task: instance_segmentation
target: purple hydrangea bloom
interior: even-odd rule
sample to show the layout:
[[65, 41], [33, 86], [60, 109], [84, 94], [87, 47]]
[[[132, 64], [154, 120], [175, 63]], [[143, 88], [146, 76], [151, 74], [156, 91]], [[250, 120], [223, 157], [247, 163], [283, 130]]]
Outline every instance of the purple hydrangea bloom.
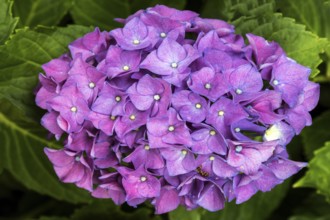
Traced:
[[168, 38], [166, 38], [161, 44], [158, 49], [151, 52], [140, 65], [141, 68], [146, 69], [158, 75], [165, 76], [164, 79], [170, 83], [176, 85], [180, 85], [180, 82], [189, 75], [189, 71], [187, 71], [189, 65], [199, 56], [196, 50], [189, 44], [181, 45], [177, 42]]
[[150, 48], [154, 46], [157, 41], [157, 36], [155, 31], [153, 27], [145, 25], [141, 20], [137, 18], [134, 18], [128, 22], [124, 27], [125, 28], [119, 28], [114, 30], [110, 32], [110, 35], [114, 37], [117, 42], [119, 46], [125, 50], [131, 51], [132, 50], [144, 49], [150, 47]]
[[194, 123], [199, 123], [205, 120], [208, 108], [208, 104], [205, 99], [201, 97], [193, 92], [187, 90], [183, 90], [181, 91], [173, 94], [172, 100], [172, 104], [173, 106], [178, 112], [183, 120]]
[[226, 79], [224, 75], [219, 73], [215, 73], [215, 72], [212, 68], [206, 67], [204, 67], [199, 70], [191, 74], [191, 77], [188, 82], [188, 85], [190, 89], [198, 94], [205, 96], [213, 102], [214, 102], [223, 95], [229, 91], [229, 88], [226, 82]]
[[112, 199], [117, 206], [126, 203], [134, 207], [146, 201], [151, 202], [157, 214], [169, 212], [181, 205], [189, 210], [201, 207], [210, 211], [222, 210], [227, 202], [236, 199], [237, 204], [243, 203], [259, 191], [268, 191], [305, 167], [306, 163], [291, 161], [285, 149], [295, 135], [312, 122], [309, 112], [317, 106], [320, 90], [319, 85], [308, 80], [310, 70], [289, 58], [278, 44], [248, 33], [246, 44], [243, 36], [237, 35], [232, 25], [218, 19], [205, 19], [190, 11], [182, 11], [164, 6], [158, 5], [138, 12], [125, 19], [116, 19], [125, 25], [109, 32], [96, 29], [71, 43], [68, 53], [43, 65], [36, 94], [36, 104], [46, 111], [40, 122], [57, 140], [64, 140], [62, 149], [45, 148], [45, 152], [54, 167], [55, 172], [61, 181], [74, 184], [89, 191], [94, 198]]
[[200, 124], [199, 126], [191, 135], [193, 142], [191, 148], [194, 153], [201, 154], [208, 154], [213, 153], [213, 152], [221, 155], [225, 155], [227, 152], [227, 147], [228, 145], [223, 135], [214, 128], [205, 124]]
[[51, 162], [53, 163], [55, 171], [59, 178], [64, 182], [71, 183], [75, 183], [79, 187], [83, 188], [87, 190], [92, 191], [92, 187], [93, 167], [89, 164], [89, 160], [85, 159], [81, 153], [73, 152], [64, 149], [58, 150], [51, 149], [45, 148], [45, 152]]
[[230, 125], [235, 122], [248, 117], [248, 115], [241, 105], [234, 103], [234, 101], [225, 97], [220, 97], [216, 102], [212, 104], [209, 110], [209, 112], [206, 119], [206, 122], [214, 127], [223, 134], [224, 137], [229, 137], [230, 129]]
[[143, 202], [148, 198], [158, 197], [160, 194], [161, 185], [159, 180], [154, 176], [146, 172], [145, 168], [141, 166], [135, 170], [131, 170], [127, 168], [123, 167], [118, 168], [119, 173], [121, 174], [123, 178], [122, 183], [126, 193], [126, 200], [129, 205], [135, 206]]
[[98, 70], [105, 73], [109, 78], [113, 78], [122, 75], [127, 74], [138, 71], [141, 58], [141, 52], [139, 51], [126, 51], [117, 46], [110, 46], [110, 47], [107, 52], [105, 59], [101, 62], [99, 64], [97, 67]]
[[150, 140], [150, 146], [153, 148], [171, 147], [171, 145], [178, 145], [178, 144], [187, 146], [191, 145], [191, 138], [188, 127], [186, 125], [179, 117], [177, 111], [172, 108], [170, 108], [167, 113], [167, 114], [161, 117], [150, 118], [147, 123], [148, 137]]
[[140, 78], [138, 83], [135, 83], [130, 87], [126, 91], [130, 99], [134, 105], [138, 110], [145, 111], [149, 109], [151, 110], [151, 115], [153, 116], [166, 113], [170, 103], [171, 95], [171, 89], [169, 84], [165, 81], [160, 79], [154, 78], [149, 75], [145, 75], [141, 78]]
[[107, 50], [108, 44], [108, 42], [110, 38], [107, 32], [102, 32], [97, 28], [92, 32], [87, 34], [83, 37], [73, 42], [69, 45], [70, 53], [74, 59], [77, 55], [81, 56], [84, 61], [90, 61], [91, 59], [92, 58], [97, 59], [98, 57], [97, 56]]
[[88, 104], [83, 94], [79, 92], [78, 88], [75, 86], [70, 86], [62, 89], [59, 95], [55, 97], [49, 101], [49, 106], [53, 109], [58, 112], [62, 119], [59, 125], [62, 129], [68, 132], [75, 132], [81, 129], [84, 122], [87, 117], [89, 110]]

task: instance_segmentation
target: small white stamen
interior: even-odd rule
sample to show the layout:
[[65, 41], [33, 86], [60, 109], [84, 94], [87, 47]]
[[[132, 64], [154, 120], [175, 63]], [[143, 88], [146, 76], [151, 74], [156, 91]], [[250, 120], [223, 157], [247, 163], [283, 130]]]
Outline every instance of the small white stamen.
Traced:
[[147, 177], [143, 176], [141, 176], [140, 179], [141, 182], [145, 182], [147, 179]]
[[157, 94], [153, 96], [154, 100], [158, 101], [159, 99], [160, 101], [160, 95]]
[[172, 125], [168, 127], [168, 130], [171, 132], [175, 130], [175, 127]]
[[73, 106], [72, 108], [71, 106], [71, 110], [70, 108], [71, 112], [77, 112], [77, 107]]
[[131, 68], [127, 65], [126, 65], [121, 68], [125, 71], [131, 70], [129, 69]]
[[198, 103], [194, 106], [198, 109], [199, 109], [203, 106], [199, 103]]
[[234, 132], [238, 132], [237, 133], [241, 131], [240, 128], [238, 128], [238, 127], [234, 129], [236, 131]]
[[133, 44], [136, 45], [140, 44], [140, 41], [136, 39], [134, 41], [133, 39]]
[[95, 83], [94, 82], [90, 82], [89, 84], [89, 88], [93, 89], [95, 87]]
[[111, 121], [112, 120], [115, 120], [116, 118], [116, 116], [110, 116]]
[[118, 103], [119, 102], [121, 101], [121, 97], [120, 96], [116, 96], [115, 99]]
[[150, 146], [149, 145], [145, 145], [144, 148], [145, 150], [149, 150], [150, 148]]
[[171, 63], [171, 65], [172, 68], [177, 68], [178, 66], [179, 65], [175, 62]]
[[161, 34], [160, 32], [160, 37], [165, 38], [167, 36], [166, 33], [162, 32]]
[[210, 89], [211, 88], [211, 84], [210, 83], [206, 83], [204, 87], [206, 88], [204, 89]]
[[235, 151], [238, 153], [242, 151], [243, 147], [240, 145], [239, 145], [235, 147]]
[[236, 95], [237, 93], [239, 95], [243, 93], [243, 91], [239, 89], [236, 89], [235, 93], [236, 91]]
[[136, 118], [137, 117], [133, 114], [132, 115], [131, 114], [129, 118], [131, 119], [129, 120], [135, 120]]
[[222, 116], [226, 113], [225, 112], [221, 110], [219, 111], [218, 112], [218, 116]]
[[273, 83], [275, 86], [279, 84], [278, 80], [273, 80]]
[[75, 159], [75, 161], [78, 161], [76, 162], [80, 161], [80, 157], [78, 156], [76, 156]]
[[216, 135], [216, 131], [214, 130], [210, 130], [209, 134], [212, 136]]
[[181, 152], [184, 156], [185, 155], [187, 154], [187, 150], [181, 150]]
[[214, 156], [210, 156], [209, 159], [211, 161], [212, 161], [216, 158]]

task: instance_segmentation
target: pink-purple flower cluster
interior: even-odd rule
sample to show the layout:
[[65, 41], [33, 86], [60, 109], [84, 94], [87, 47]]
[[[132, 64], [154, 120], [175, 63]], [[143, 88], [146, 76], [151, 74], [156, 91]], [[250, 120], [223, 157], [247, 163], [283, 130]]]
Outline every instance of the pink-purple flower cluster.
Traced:
[[64, 149], [44, 149], [61, 181], [74, 184], [89, 191], [95, 198], [110, 198], [119, 205], [125, 202], [134, 207], [148, 200], [154, 205], [157, 213], [169, 212], [181, 205], [190, 210], [200, 206], [211, 211], [221, 210], [227, 201], [235, 199], [238, 204], [247, 200], [258, 191], [268, 191], [301, 169], [307, 164], [289, 160], [286, 146], [294, 136], [311, 123], [310, 111], [316, 106], [319, 95], [319, 85], [308, 80], [310, 70], [289, 58], [277, 43], [267, 41], [261, 37], [248, 33], [246, 45], [242, 36], [235, 34], [233, 26], [221, 20], [200, 18], [195, 12], [181, 11], [160, 5], [137, 12], [126, 19], [118, 19], [125, 27], [102, 33], [98, 28], [68, 45], [70, 52], [43, 65], [44, 74], [40, 74], [40, 85], [36, 97], [37, 105], [48, 111], [42, 118], [42, 125], [59, 139], [65, 138]]

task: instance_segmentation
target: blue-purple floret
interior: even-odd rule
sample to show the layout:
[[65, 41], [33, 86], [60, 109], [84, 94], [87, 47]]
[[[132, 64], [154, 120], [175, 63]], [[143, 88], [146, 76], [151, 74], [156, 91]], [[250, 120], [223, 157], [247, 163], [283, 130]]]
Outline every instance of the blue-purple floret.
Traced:
[[310, 69], [297, 63], [286, 55], [279, 45], [252, 34], [247, 35], [248, 44], [245, 44], [242, 36], [235, 34], [233, 26], [221, 20], [200, 18], [195, 12], [181, 11], [160, 5], [138, 12], [126, 19], [118, 19], [125, 27], [102, 33], [98, 28], [68, 45], [70, 52], [43, 65], [44, 74], [40, 74], [40, 86], [36, 95], [36, 104], [47, 111], [42, 120], [42, 125], [58, 139], [65, 138], [64, 148], [59, 150], [44, 148], [46, 153], [61, 181], [74, 184], [89, 191], [96, 198], [110, 198], [118, 205], [126, 203], [134, 207], [148, 200], [154, 205], [157, 215], [174, 210], [180, 205], [189, 210], [202, 207], [210, 211], [223, 210], [226, 201], [236, 200], [237, 204], [245, 202], [258, 191], [268, 191], [304, 167], [307, 163], [290, 161], [285, 147], [304, 127], [312, 124], [309, 112], [316, 106], [319, 96], [319, 85], [308, 80]]

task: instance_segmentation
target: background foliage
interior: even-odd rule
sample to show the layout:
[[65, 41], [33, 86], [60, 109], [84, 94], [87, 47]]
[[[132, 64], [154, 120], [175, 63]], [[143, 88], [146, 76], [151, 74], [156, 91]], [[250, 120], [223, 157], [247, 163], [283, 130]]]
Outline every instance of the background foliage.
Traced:
[[[217, 220], [262, 220], [267, 219], [312, 220], [326, 220], [330, 218], [330, 125], [330, 0], [324, 0], [55, 0], [0, 0], [0, 204], [0, 218], [56, 220], [77, 219], [122, 219]], [[42, 150], [45, 145], [56, 147], [56, 143], [46, 138], [47, 134], [39, 123], [42, 113], [35, 106], [33, 92], [37, 84], [37, 78], [41, 64], [59, 56], [67, 50], [67, 44], [98, 26], [103, 30], [110, 30], [120, 25], [112, 20], [118, 17], [125, 17], [139, 9], [149, 7], [157, 4], [163, 4], [180, 9], [194, 10], [203, 16], [222, 19], [234, 24], [238, 33], [243, 34], [251, 32], [280, 43], [289, 56], [312, 69], [311, 80], [321, 83], [321, 99], [317, 108], [312, 112], [314, 124], [303, 131], [288, 147], [293, 159], [310, 162], [308, 168], [268, 193], [259, 193], [249, 201], [240, 205], [229, 203], [223, 211], [212, 213], [199, 209], [189, 212], [181, 208], [167, 215], [154, 216], [152, 207], [147, 203], [134, 210], [126, 206], [117, 207], [110, 201], [92, 199], [87, 193], [68, 184], [60, 183]]]

